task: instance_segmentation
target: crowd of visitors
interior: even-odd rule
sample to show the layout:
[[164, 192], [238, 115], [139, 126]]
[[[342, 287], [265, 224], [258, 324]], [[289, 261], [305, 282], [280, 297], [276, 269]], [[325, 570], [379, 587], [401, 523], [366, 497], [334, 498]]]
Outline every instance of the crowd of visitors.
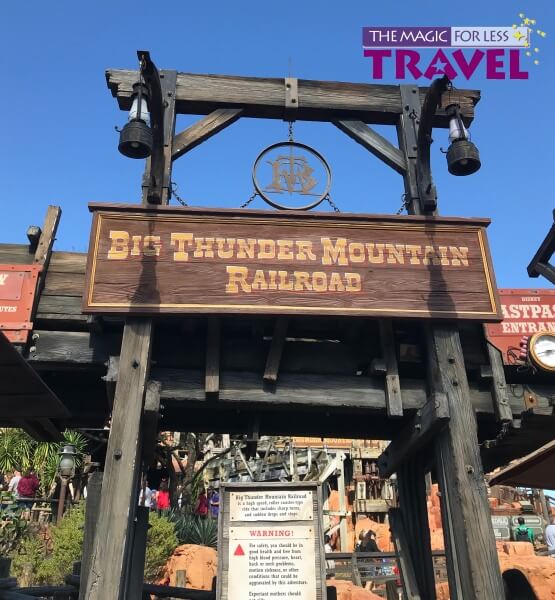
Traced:
[[218, 491], [213, 488], [209, 488], [207, 494], [204, 489], [201, 492], [198, 499], [197, 506], [194, 513], [201, 518], [205, 518], [209, 517], [213, 519], [217, 519], [219, 514], [219, 504], [220, 500]]
[[16, 470], [7, 475], [2, 475], [0, 482], [0, 490], [9, 492], [17, 499], [24, 499], [35, 498], [40, 487], [40, 483], [36, 473], [32, 470], [27, 470], [22, 473]]

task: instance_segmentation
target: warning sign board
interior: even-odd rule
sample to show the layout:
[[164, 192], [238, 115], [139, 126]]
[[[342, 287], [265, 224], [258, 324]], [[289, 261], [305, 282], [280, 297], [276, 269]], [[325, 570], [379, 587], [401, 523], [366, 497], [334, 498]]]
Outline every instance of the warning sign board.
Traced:
[[230, 528], [228, 598], [258, 598], [262, 599], [283, 598], [290, 598], [298, 600], [316, 600], [316, 580], [314, 576], [315, 556], [314, 529], [309, 526], [282, 527], [247, 527]]
[[325, 563], [322, 524], [318, 516], [321, 512], [320, 483], [222, 484], [220, 497], [219, 546], [222, 558], [218, 566], [217, 600], [264, 600], [268, 599], [317, 600], [325, 597]]

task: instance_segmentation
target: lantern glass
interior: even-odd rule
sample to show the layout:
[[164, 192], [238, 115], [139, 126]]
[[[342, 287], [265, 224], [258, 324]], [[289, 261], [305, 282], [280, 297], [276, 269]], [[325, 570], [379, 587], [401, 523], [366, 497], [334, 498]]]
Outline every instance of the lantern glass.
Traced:
[[66, 445], [60, 453], [61, 454], [60, 459], [58, 465], [58, 472], [60, 476], [65, 477], [70, 477], [74, 475], [75, 469], [75, 458], [76, 454], [74, 446], [70, 445]]
[[470, 136], [468, 131], [458, 116], [457, 114], [450, 119], [449, 126], [449, 140], [452, 144], [452, 142], [464, 139], [469, 140]]
[[135, 94], [133, 101], [132, 106], [130, 110], [128, 120], [131, 121], [136, 120], [140, 120], [150, 126], [150, 114], [149, 114], [147, 101], [143, 94], [140, 99], [140, 112], [139, 109], [139, 96]]

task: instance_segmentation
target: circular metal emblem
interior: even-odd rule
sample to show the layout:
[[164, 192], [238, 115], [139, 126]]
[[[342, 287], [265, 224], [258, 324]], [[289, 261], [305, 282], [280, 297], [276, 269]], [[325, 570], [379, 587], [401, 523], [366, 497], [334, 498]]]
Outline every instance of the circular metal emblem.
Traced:
[[264, 149], [258, 156], [253, 167], [253, 183], [256, 191], [268, 204], [278, 209], [308, 210], [320, 204], [329, 193], [331, 185], [331, 172], [328, 164], [322, 155], [308, 145], [291, 141], [287, 141], [274, 144]]

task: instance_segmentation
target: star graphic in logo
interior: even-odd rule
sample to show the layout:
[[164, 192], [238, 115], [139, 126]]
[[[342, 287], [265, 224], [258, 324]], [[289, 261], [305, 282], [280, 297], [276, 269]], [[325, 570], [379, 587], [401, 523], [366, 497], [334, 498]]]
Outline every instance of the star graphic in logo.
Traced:
[[445, 74], [445, 69], [447, 65], [447, 63], [442, 61], [439, 57], [435, 63], [431, 65], [434, 70], [435, 70], [435, 74], [439, 75], [441, 74]]

